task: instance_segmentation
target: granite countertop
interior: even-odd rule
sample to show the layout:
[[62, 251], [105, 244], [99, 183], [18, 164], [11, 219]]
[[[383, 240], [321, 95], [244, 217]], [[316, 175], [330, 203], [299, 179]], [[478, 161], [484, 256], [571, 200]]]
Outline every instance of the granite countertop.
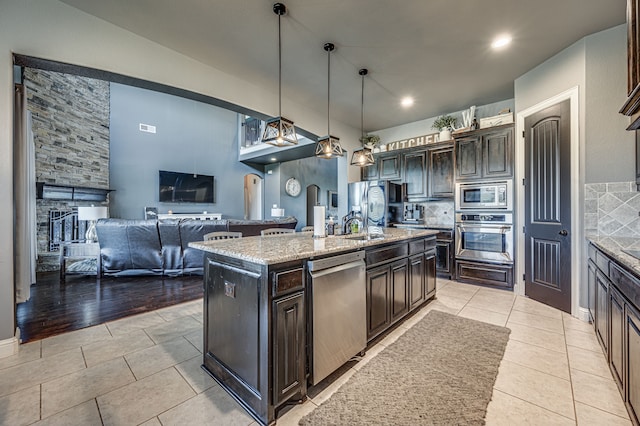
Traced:
[[450, 231], [454, 229], [454, 223], [438, 223], [432, 224], [434, 223], [428, 224], [423, 222], [417, 221], [407, 221], [400, 223], [394, 223], [393, 226], [397, 228], [408, 228], [429, 229], [448, 230]]
[[624, 250], [640, 250], [640, 239], [636, 238], [622, 237], [600, 237], [595, 236], [591, 237], [587, 237], [587, 239], [603, 252], [618, 262], [639, 277], [640, 277], [640, 259], [639, 259], [624, 252]]
[[267, 265], [322, 256], [333, 253], [358, 250], [368, 247], [419, 237], [435, 236], [438, 231], [422, 229], [383, 228], [384, 239], [360, 240], [352, 240], [348, 239], [351, 235], [330, 236], [325, 238], [314, 239], [311, 232], [282, 234], [266, 236], [257, 236], [223, 240], [190, 242], [189, 246], [206, 252], [218, 254], [248, 261], [254, 263]]

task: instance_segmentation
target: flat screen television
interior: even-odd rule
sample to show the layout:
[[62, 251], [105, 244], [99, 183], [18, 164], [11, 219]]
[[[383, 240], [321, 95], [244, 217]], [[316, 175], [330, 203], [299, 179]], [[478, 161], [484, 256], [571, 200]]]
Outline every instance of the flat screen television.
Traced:
[[214, 203], [214, 176], [190, 173], [174, 172], [159, 170], [159, 202], [190, 203]]

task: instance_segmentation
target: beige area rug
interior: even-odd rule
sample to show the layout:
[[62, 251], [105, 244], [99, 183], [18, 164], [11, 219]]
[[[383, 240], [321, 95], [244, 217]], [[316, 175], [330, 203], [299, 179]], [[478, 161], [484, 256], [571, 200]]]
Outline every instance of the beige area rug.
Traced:
[[301, 425], [483, 425], [487, 407], [491, 399], [493, 387], [509, 336], [510, 329], [459, 317], [435, 310], [430, 312], [396, 341], [382, 351], [358, 371], [324, 403], [299, 421]]

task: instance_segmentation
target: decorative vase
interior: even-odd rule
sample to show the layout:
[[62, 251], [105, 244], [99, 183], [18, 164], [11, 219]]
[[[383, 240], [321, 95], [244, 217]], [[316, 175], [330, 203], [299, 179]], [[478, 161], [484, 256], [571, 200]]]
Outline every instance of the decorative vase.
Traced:
[[439, 140], [442, 141], [450, 140], [452, 138], [451, 136], [451, 132], [448, 128], [446, 129], [442, 129], [439, 134]]

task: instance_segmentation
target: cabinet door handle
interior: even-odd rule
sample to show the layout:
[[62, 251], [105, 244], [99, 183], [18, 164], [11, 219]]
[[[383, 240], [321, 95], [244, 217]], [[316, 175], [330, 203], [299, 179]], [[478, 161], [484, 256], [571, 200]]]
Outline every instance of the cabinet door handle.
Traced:
[[567, 236], [568, 235], [568, 231], [566, 230], [561, 230], [559, 233], [559, 235], [563, 236]]

